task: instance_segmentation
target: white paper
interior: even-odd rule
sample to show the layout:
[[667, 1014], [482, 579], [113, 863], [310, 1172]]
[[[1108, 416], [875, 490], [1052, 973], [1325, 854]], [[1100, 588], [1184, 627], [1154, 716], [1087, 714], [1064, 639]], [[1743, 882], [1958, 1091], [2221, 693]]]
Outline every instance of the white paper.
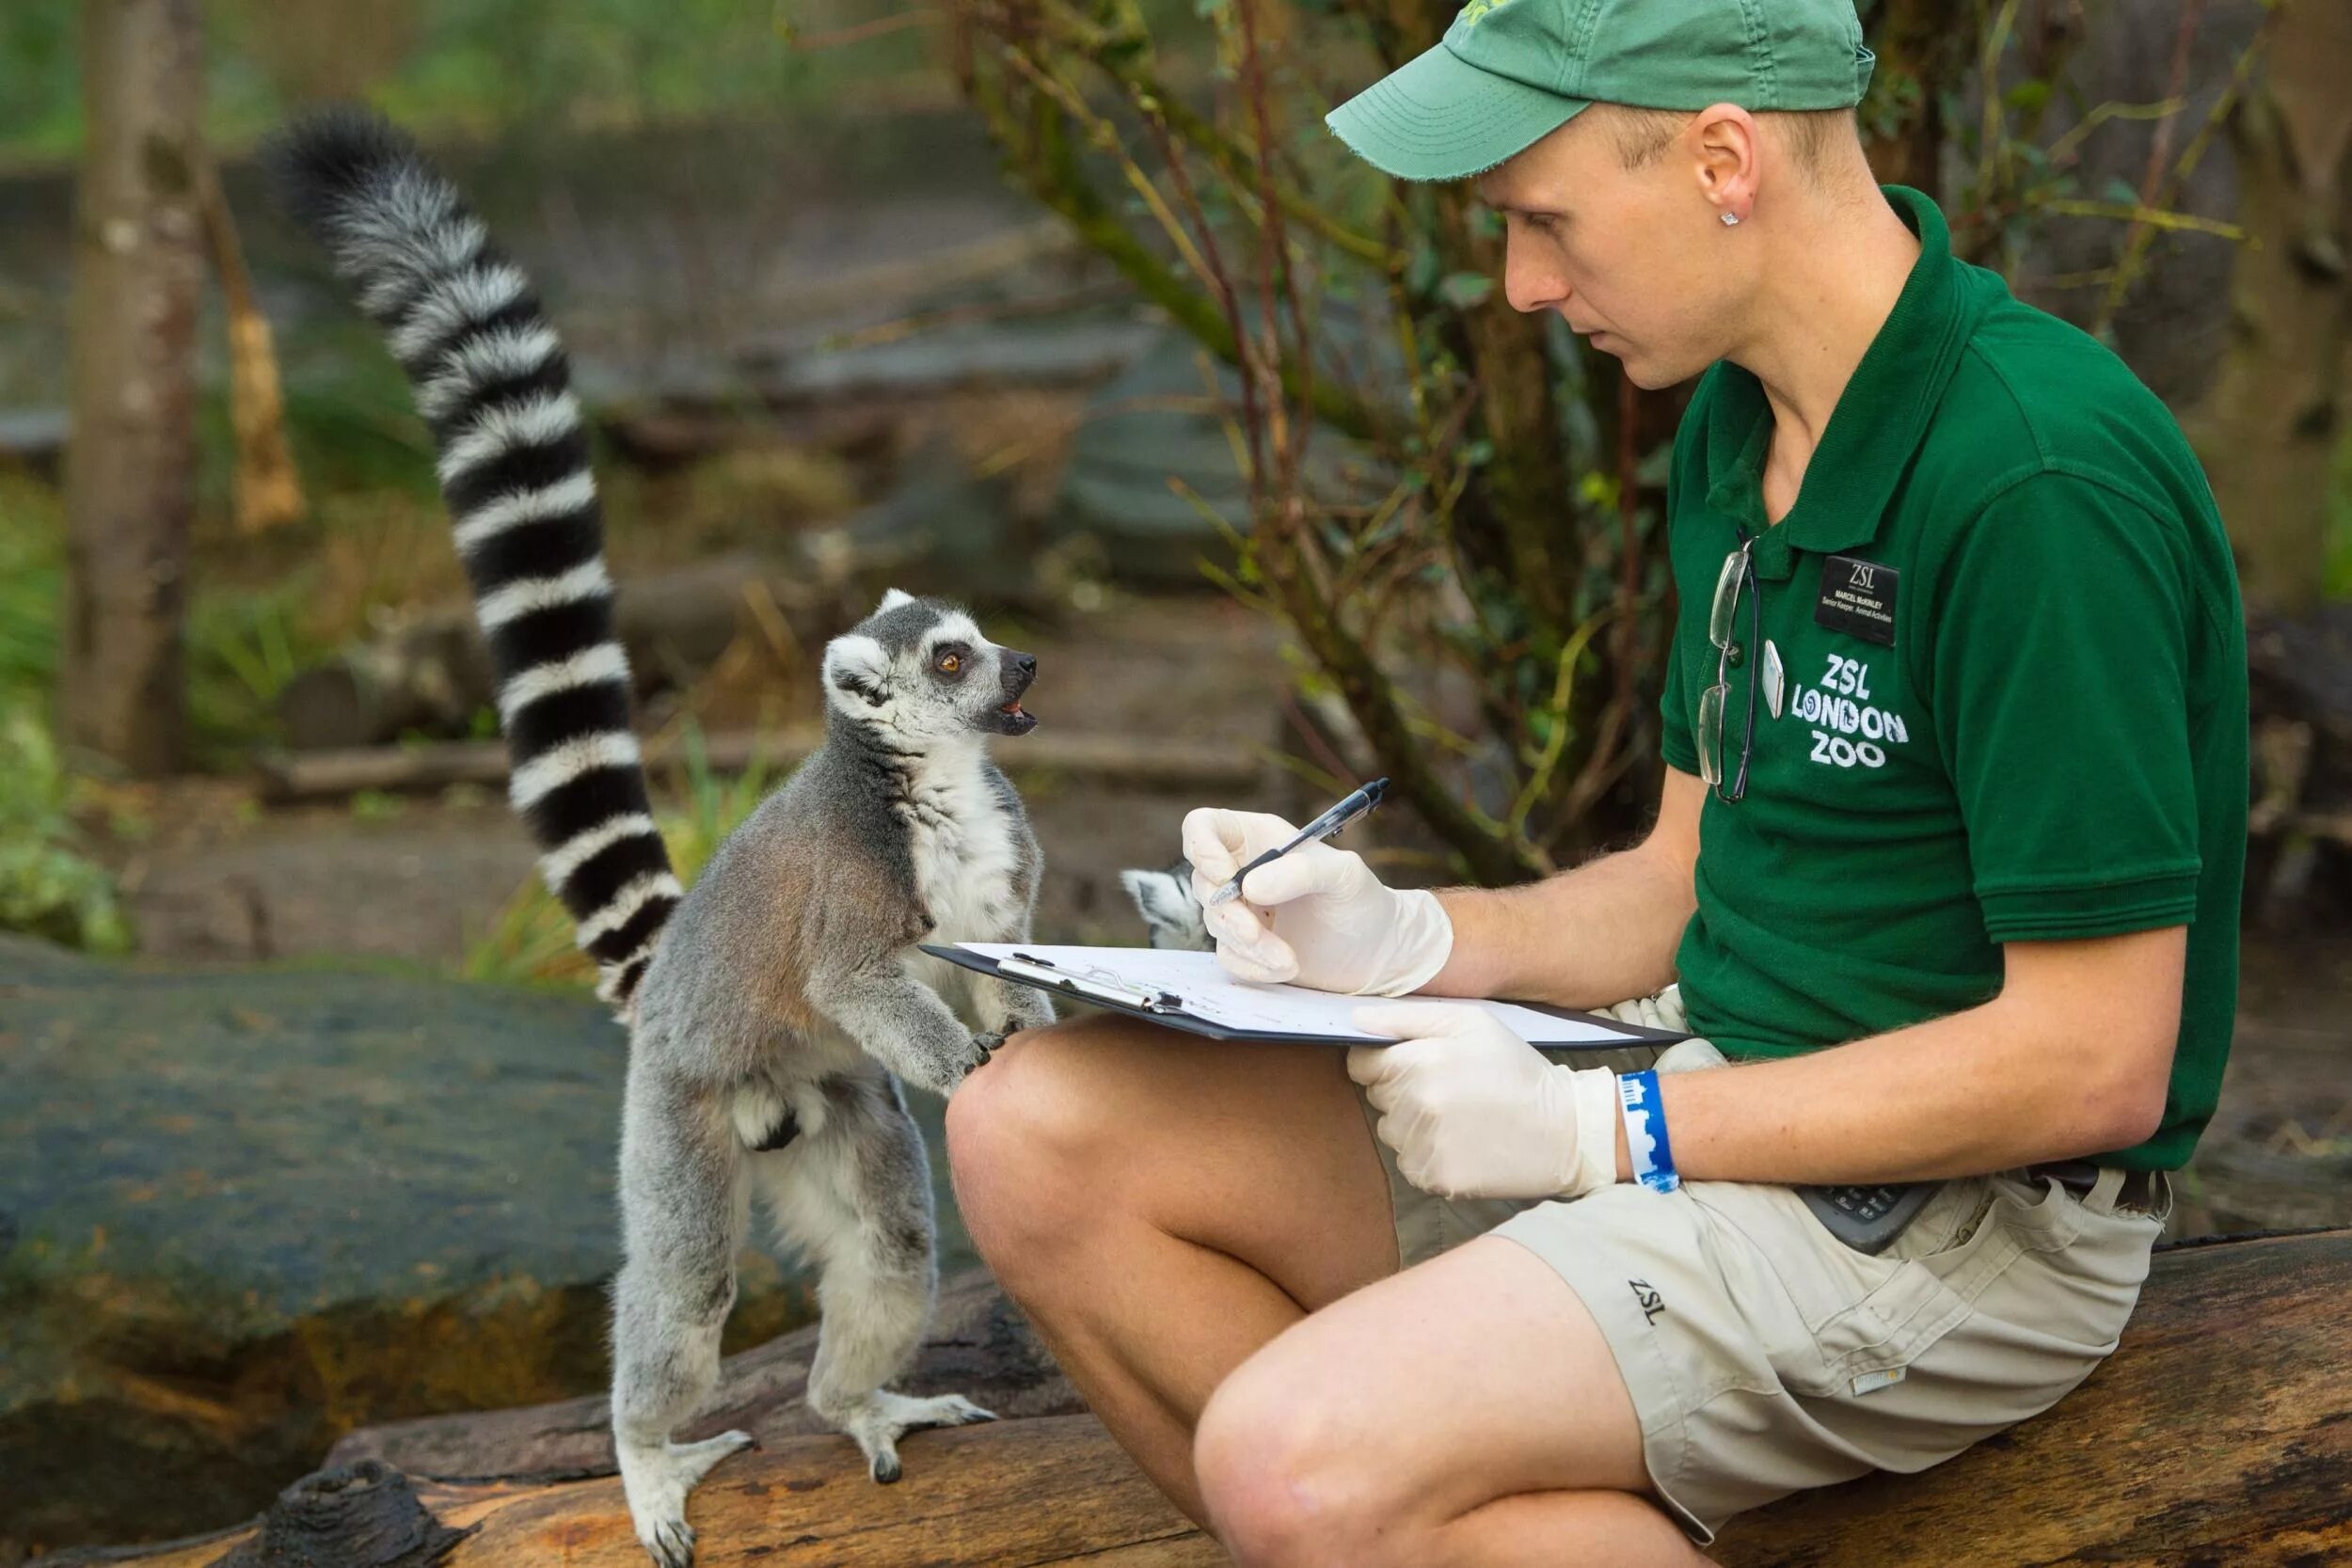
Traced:
[[[1262, 985], [1236, 980], [1223, 969], [1213, 953], [1154, 949], [965, 942], [959, 949], [995, 959], [1020, 953], [1078, 976], [1174, 993], [1191, 1016], [1236, 1030], [1378, 1040], [1389, 1038], [1356, 1029], [1351, 1019], [1357, 1007], [1381, 1004], [1387, 999], [1341, 995], [1288, 985]], [[1586, 1023], [1505, 1002], [1472, 1001], [1534, 1045], [1642, 1043], [1643, 1037], [1601, 1023]], [[1446, 998], [1411, 998], [1403, 1000], [1454, 1001]]]

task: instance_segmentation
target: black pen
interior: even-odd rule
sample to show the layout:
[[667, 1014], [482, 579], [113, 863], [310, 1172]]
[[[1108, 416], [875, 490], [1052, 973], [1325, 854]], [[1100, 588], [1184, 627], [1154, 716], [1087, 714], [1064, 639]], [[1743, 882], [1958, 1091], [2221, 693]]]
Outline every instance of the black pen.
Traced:
[[1307, 844], [1329, 837], [1379, 803], [1385, 796], [1390, 781], [1384, 776], [1359, 787], [1301, 829], [1289, 842], [1264, 852], [1242, 867], [1208, 898], [1206, 908], [1216, 908], [1240, 895], [1242, 882], [1248, 873]]

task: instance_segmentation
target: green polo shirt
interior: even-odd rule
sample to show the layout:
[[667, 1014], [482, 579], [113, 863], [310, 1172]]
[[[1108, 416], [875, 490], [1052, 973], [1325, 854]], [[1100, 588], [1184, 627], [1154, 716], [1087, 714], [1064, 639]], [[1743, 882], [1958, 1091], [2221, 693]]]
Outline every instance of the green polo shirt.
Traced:
[[[1728, 805], [1710, 791], [1703, 809], [1696, 897], [1677, 961], [1691, 1027], [1734, 1057], [1793, 1055], [1981, 1005], [2002, 988], [2003, 942], [2087, 938], [2186, 925], [2185, 1000], [2166, 1115], [2153, 1139], [2101, 1158], [2132, 1167], [2182, 1165], [2215, 1106], [2232, 1031], [2249, 793], [2247, 657], [2233, 562], [2204, 475], [2169, 413], [2115, 356], [2085, 334], [2012, 298], [1997, 275], [1953, 259], [1943, 216], [1919, 192], [1889, 186], [1884, 193], [1922, 243], [1908, 283], [1837, 404], [1789, 514], [1767, 527], [1759, 483], [1772, 420], [1756, 378], [1726, 362], [1704, 376], [1677, 436], [1669, 491], [1670, 546], [1680, 607], [1661, 704], [1665, 760], [1695, 775], [1695, 709], [1718, 670], [1707, 620], [1724, 560], [1752, 534], [1761, 634], [1785, 673], [1778, 713], [1759, 694], [1745, 798]], [[1736, 775], [1749, 679], [1765, 669], [1743, 595], [1725, 725], [1725, 777]]]

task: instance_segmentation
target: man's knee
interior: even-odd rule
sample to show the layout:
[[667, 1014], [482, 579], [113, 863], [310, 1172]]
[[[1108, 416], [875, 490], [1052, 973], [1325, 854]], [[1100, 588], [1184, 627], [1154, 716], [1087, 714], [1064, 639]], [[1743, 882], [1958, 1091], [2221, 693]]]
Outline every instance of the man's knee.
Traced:
[[1378, 1479], [1363, 1473], [1343, 1438], [1318, 1417], [1323, 1403], [1287, 1374], [1259, 1371], [1247, 1362], [1214, 1392], [1196, 1428], [1193, 1453], [1196, 1478], [1213, 1531], [1241, 1568], [1375, 1568], [1391, 1559], [1388, 1544], [1394, 1539]]
[[1065, 1023], [1012, 1035], [985, 1066], [964, 1080], [948, 1101], [945, 1120], [947, 1153], [960, 1211], [977, 1245], [999, 1272], [1009, 1258], [1065, 1235], [1077, 1218], [1078, 1173], [1087, 1168], [1103, 1133], [1101, 1107], [1083, 1091], [1072, 1068], [1072, 1051], [1083, 1047], [1083, 1024]]

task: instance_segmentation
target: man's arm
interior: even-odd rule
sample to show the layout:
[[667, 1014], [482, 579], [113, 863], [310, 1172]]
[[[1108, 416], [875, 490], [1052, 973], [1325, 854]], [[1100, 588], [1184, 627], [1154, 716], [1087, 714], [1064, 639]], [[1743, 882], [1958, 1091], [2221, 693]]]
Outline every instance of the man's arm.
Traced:
[[[2183, 997], [2185, 927], [2176, 927], [2102, 939], [2007, 942], [2005, 989], [1991, 1003], [1907, 1028], [1791, 1058], [1660, 1076], [1661, 1091], [1677, 1168], [1684, 1177], [1748, 1181], [1855, 1183], [1947, 1178], [2126, 1148], [2152, 1136], [2163, 1117]], [[1630, 1174], [1620, 1133], [1618, 1171]]]
[[1667, 766], [1657, 820], [1643, 843], [1534, 884], [1506, 890], [1450, 889], [1438, 895], [1454, 929], [1453, 947], [1445, 966], [1419, 993], [1427, 996], [1507, 997], [1574, 1008], [1597, 1007], [1656, 992], [1676, 980], [1675, 955], [1693, 910], [1699, 817], [1707, 787], [1698, 777]]

